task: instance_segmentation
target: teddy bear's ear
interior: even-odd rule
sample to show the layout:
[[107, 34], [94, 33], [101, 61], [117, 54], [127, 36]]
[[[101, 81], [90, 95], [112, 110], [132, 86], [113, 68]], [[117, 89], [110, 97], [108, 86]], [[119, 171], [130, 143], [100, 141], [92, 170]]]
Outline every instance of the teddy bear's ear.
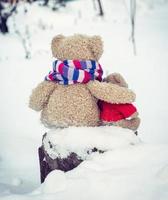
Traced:
[[100, 36], [92, 36], [89, 40], [89, 45], [92, 52], [96, 60], [100, 60], [99, 59], [101, 56], [103, 52], [103, 44], [102, 40]]
[[55, 55], [56, 51], [57, 48], [59, 44], [59, 43], [66, 37], [61, 34], [60, 34], [56, 36], [52, 39], [51, 46], [53, 57]]
[[58, 45], [61, 40], [65, 38], [66, 37], [61, 34], [60, 34], [56, 36], [52, 39], [52, 45], [56, 45], [54, 44]]

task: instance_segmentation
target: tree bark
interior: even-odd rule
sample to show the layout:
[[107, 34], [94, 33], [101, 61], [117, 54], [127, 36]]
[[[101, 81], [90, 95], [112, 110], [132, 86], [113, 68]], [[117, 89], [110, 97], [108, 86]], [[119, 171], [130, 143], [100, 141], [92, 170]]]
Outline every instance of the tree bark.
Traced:
[[0, 15], [0, 31], [4, 34], [5, 34], [9, 32], [7, 25], [7, 18], [5, 18]]
[[136, 49], [135, 34], [135, 24], [136, 10], [136, 0], [130, 0], [130, 16], [132, 29], [131, 36], [132, 41], [133, 45], [134, 56], [135, 54], [136, 56]]
[[0, 30], [3, 34], [8, 33], [7, 20], [7, 19], [4, 15], [3, 17], [3, 12], [4, 8], [2, 4], [1, 3], [0, 1]]
[[4, 34], [9, 32], [8, 30], [7, 21], [8, 19], [16, 9], [17, 8], [17, 4], [18, 0], [16, 0], [14, 4], [14, 6], [11, 2], [9, 5], [11, 8], [11, 9], [5, 12], [5, 8], [1, 2], [0, 3], [0, 32], [2, 32]]
[[101, 0], [98, 0], [99, 10], [100, 11], [99, 14], [100, 16], [104, 16], [104, 12], [102, 6]]

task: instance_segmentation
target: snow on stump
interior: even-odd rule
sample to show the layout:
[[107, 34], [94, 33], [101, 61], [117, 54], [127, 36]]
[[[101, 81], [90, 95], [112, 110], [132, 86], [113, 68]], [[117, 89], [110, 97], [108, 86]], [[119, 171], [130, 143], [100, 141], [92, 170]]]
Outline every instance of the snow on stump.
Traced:
[[76, 168], [79, 164], [85, 160], [91, 159], [91, 155], [97, 154], [101, 154], [105, 152], [130, 145], [134, 145], [140, 142], [140, 139], [130, 130], [117, 127], [103, 126], [105, 127], [68, 127], [70, 128], [52, 130], [44, 134], [42, 141], [42, 145], [39, 149], [40, 172], [41, 176], [41, 183], [43, 183], [46, 177], [51, 171], [56, 170], [60, 170], [66, 172]]

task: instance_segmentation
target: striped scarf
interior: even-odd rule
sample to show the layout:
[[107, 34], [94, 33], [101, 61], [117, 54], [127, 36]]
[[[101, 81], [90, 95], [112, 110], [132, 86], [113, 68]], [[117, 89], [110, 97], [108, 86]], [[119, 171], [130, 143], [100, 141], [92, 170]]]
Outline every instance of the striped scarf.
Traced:
[[60, 84], [67, 85], [78, 83], [86, 83], [90, 81], [91, 80], [96, 80], [94, 79], [101, 81], [103, 72], [101, 65], [97, 62], [93, 60], [66, 60], [62, 61], [60, 60], [55, 60], [53, 63], [53, 70], [49, 72], [49, 73], [45, 78], [45, 80], [50, 81], [54, 81]]

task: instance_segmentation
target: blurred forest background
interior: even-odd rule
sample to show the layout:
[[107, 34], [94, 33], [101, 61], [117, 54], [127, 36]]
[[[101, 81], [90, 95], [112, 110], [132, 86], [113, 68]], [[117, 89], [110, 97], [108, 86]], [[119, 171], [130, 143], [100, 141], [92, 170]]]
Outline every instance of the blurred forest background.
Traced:
[[[32, 4], [35, 2], [39, 2], [38, 6], [46, 6], [51, 8], [51, 10], [56, 11], [61, 7], [65, 7], [68, 2], [71, 1], [76, 1], [74, 0], [0, 0], [0, 31], [4, 34], [9, 32], [7, 22], [8, 18], [12, 15], [13, 12], [17, 12], [17, 7], [18, 3], [23, 2], [27, 3]], [[101, 0], [93, 0], [93, 5], [96, 10], [96, 3], [98, 4], [99, 10], [99, 15], [102, 16], [104, 15], [104, 13]], [[26, 14], [27, 10], [25, 7], [25, 12]]]

